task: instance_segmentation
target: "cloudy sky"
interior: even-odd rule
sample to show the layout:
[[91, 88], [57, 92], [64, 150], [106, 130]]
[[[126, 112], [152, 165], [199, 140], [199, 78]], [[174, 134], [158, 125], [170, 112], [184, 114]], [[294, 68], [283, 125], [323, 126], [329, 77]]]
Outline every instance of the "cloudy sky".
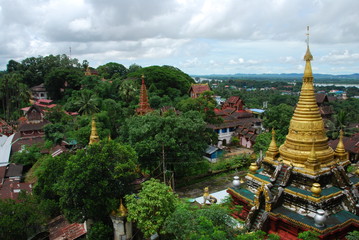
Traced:
[[302, 59], [306, 48], [306, 26], [310, 25], [310, 45], [314, 60], [312, 64], [314, 73], [347, 74], [359, 72], [359, 0], [170, 0], [0, 0], [0, 70], [5, 70], [7, 62], [11, 59], [20, 61], [28, 57], [64, 54], [70, 54], [81, 62], [86, 59], [93, 68], [109, 62], [121, 63], [127, 67], [134, 62], [142, 66], [159, 65], [172, 65], [190, 74], [255, 73], [302, 73], [304, 64]]

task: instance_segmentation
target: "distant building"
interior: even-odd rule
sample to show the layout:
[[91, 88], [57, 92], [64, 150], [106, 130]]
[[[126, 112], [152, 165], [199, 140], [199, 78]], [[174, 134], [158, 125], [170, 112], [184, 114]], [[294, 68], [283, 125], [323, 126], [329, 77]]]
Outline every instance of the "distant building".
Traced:
[[30, 193], [32, 192], [32, 185], [33, 184], [29, 183], [22, 182], [23, 165], [11, 163], [5, 166], [0, 167], [0, 199], [8, 199], [17, 200], [18, 196], [21, 191], [24, 191]]
[[50, 123], [48, 120], [44, 119], [44, 111], [40, 107], [36, 105], [31, 105], [23, 117], [19, 119], [20, 122], [17, 130], [18, 130], [13, 138], [12, 143], [12, 151], [15, 152], [22, 150], [26, 146], [30, 146], [36, 144], [40, 144], [44, 143], [44, 133], [43, 128], [46, 124]]
[[333, 113], [333, 109], [332, 108], [329, 104], [329, 99], [327, 95], [323, 93], [316, 93], [315, 96], [317, 104], [319, 108], [320, 113], [322, 117], [322, 118], [326, 119], [330, 119]]
[[30, 89], [33, 97], [35, 100], [42, 99], [48, 99], [48, 94], [44, 85], [44, 83], [41, 84], [36, 86], [35, 86]]
[[198, 98], [200, 95], [201, 94], [205, 92], [206, 91], [211, 91], [211, 90], [208, 84], [192, 84], [189, 90], [190, 97], [193, 98]]
[[244, 110], [244, 103], [239, 96], [231, 96], [224, 102], [221, 109], [215, 109], [214, 111], [217, 116], [222, 118], [223, 122], [219, 124], [209, 124], [208, 127], [214, 130], [218, 135], [218, 142], [217, 146], [220, 147], [231, 143], [233, 137], [238, 137], [240, 141], [239, 144], [247, 148], [251, 148], [255, 142], [256, 137], [262, 130], [262, 120], [258, 118], [254, 117], [253, 112], [248, 110]]

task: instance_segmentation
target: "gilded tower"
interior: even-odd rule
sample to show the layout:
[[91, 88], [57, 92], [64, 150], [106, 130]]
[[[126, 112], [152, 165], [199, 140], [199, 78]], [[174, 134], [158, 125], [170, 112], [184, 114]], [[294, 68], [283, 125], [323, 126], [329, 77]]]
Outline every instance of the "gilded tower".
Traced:
[[245, 221], [246, 228], [250, 231], [259, 229], [269, 232], [278, 234], [284, 239], [297, 239], [298, 232], [310, 230], [317, 232], [321, 235], [322, 239], [332, 239], [343, 238], [346, 233], [359, 227], [359, 178], [346, 172], [346, 168], [350, 163], [342, 141], [342, 133], [335, 152], [328, 144], [324, 124], [317, 105], [314, 93], [313, 75], [311, 65], [313, 58], [309, 48], [309, 39], [307, 39], [307, 48], [304, 58], [305, 66], [300, 96], [292, 118], [290, 122], [289, 130], [284, 144], [277, 148], [274, 131], [272, 131], [272, 140], [264, 158], [251, 165], [250, 171], [245, 178], [246, 182], [238, 188], [229, 188], [228, 192], [232, 195], [234, 204], [243, 205], [243, 209], [237, 216]]

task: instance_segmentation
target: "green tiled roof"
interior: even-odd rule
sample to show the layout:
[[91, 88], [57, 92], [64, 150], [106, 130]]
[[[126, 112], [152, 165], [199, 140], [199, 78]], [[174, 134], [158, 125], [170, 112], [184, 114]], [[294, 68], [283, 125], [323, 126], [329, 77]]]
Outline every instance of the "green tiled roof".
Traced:
[[335, 214], [329, 215], [325, 223], [325, 227], [316, 227], [314, 223], [314, 219], [310, 217], [301, 215], [295, 212], [283, 207], [279, 207], [275, 209], [272, 212], [276, 214], [280, 214], [285, 216], [296, 221], [298, 221], [302, 223], [322, 231], [328, 228], [334, 227], [343, 223], [351, 219], [359, 221], [359, 216], [357, 216], [347, 211], [343, 210]]
[[244, 197], [253, 201], [254, 199], [254, 193], [253, 193], [246, 189], [242, 188], [237, 189], [233, 188], [230, 188], [239, 194], [240, 195]]
[[270, 178], [266, 176], [259, 174], [252, 174], [255, 176], [264, 180], [268, 182], [270, 182]]

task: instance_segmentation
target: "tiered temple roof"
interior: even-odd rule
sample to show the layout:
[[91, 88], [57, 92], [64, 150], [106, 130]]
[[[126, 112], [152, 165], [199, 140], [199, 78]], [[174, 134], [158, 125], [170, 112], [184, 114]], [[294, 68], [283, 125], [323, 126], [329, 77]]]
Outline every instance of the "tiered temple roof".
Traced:
[[137, 114], [140, 115], [144, 115], [148, 113], [148, 112], [152, 112], [153, 110], [150, 106], [149, 102], [148, 101], [147, 89], [146, 88], [144, 75], [142, 75], [142, 83], [140, 91], [140, 97], [139, 106], [136, 110]]

